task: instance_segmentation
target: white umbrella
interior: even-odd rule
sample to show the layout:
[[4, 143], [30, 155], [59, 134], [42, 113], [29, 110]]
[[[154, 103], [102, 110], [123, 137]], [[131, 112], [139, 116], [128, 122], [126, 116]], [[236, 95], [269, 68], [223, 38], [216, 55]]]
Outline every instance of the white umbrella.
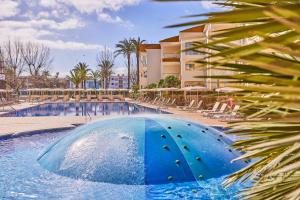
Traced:
[[197, 93], [197, 103], [198, 101], [198, 92], [201, 91], [205, 91], [209, 90], [205, 87], [201, 86], [188, 86], [190, 87], [185, 87], [180, 89], [180, 90], [185, 91], [190, 91], [190, 95], [192, 92], [192, 91], [196, 91]]
[[205, 87], [201, 86], [191, 86], [189, 87], [185, 87], [180, 89], [180, 90], [185, 91], [205, 91], [209, 90]]
[[243, 89], [230, 87], [225, 87], [221, 88], [218, 88], [214, 91], [219, 92], [228, 93], [235, 92], [239, 92], [243, 91]]

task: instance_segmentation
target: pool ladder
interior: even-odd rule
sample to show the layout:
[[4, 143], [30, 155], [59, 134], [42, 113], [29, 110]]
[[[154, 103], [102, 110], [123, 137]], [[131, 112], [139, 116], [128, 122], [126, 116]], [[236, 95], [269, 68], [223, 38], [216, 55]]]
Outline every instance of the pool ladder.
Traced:
[[86, 115], [90, 122], [92, 119], [92, 117], [91, 117], [89, 112], [87, 110], [86, 113], [88, 115]]

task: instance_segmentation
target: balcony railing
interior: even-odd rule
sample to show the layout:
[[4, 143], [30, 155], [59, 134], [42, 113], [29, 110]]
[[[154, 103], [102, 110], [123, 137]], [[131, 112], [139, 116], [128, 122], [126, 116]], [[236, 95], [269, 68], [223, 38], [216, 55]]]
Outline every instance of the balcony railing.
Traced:
[[175, 77], [179, 78], [179, 75], [181, 74], [177, 73], [163, 73], [163, 77], [171, 76], [175, 76]]
[[173, 53], [169, 53], [167, 54], [163, 54], [163, 58], [180, 58], [180, 54]]

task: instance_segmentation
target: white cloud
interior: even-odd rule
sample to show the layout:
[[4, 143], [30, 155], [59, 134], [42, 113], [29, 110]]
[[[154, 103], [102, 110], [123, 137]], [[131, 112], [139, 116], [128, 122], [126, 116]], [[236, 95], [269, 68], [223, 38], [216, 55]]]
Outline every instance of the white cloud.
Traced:
[[39, 20], [17, 21], [12, 20], [8, 20], [0, 21], [0, 43], [8, 40], [9, 39], [17, 39], [23, 41], [31, 41], [44, 44], [53, 49], [78, 50], [89, 50], [100, 49], [103, 47], [98, 44], [87, 44], [82, 42], [70, 41], [57, 40], [41, 39], [42, 37], [51, 36], [57, 36], [57, 30], [63, 30], [76, 28], [84, 26], [79, 21], [75, 19], [71, 19], [60, 22], [57, 22], [53, 20], [43, 19]]
[[15, 16], [19, 11], [18, 6], [19, 6], [18, 2], [11, 0], [0, 0], [0, 19], [3, 19], [9, 17]]
[[90, 13], [98, 11], [102, 11], [105, 9], [116, 11], [125, 6], [134, 5], [138, 4], [141, 0], [59, 0], [57, 1], [63, 2], [70, 5], [74, 6], [76, 9], [82, 13]]
[[34, 28], [39, 29], [43, 28], [45, 29], [60, 30], [64, 30], [81, 28], [85, 26], [85, 24], [79, 20], [75, 18], [71, 18], [61, 22], [59, 22], [52, 20], [46, 19], [32, 20], [24, 21], [6, 20], [0, 21], [0, 27], [5, 28], [10, 28], [13, 30], [15, 30], [27, 28]]
[[40, 5], [44, 7], [52, 7], [52, 8], [57, 6], [59, 4], [55, 1], [57, 0], [40, 0]]
[[115, 11], [121, 10], [120, 9], [125, 6], [136, 5], [142, 0], [40, 0], [40, 5], [44, 7], [51, 8], [55, 8], [62, 7], [68, 5], [68, 6], [72, 6], [81, 13], [86, 13], [90, 14], [98, 11], [102, 12], [105, 9]]
[[101, 21], [107, 22], [110, 23], [122, 23], [124, 22], [123, 19], [122, 20], [119, 16], [113, 17], [110, 15], [106, 13], [99, 13], [98, 16], [98, 20]]
[[53, 49], [70, 50], [92, 50], [103, 49], [103, 46], [98, 44], [88, 44], [80, 42], [69, 41], [55, 40], [37, 40], [35, 41], [41, 43]]
[[[217, 1], [207, 1], [203, 0], [205, 1], [201, 1], [201, 6], [204, 8], [208, 10], [214, 8], [219, 8], [220, 6], [216, 4], [213, 3]], [[221, 0], [218, 2], [222, 2], [225, 0]]]
[[126, 20], [126, 21], [121, 18], [122, 17], [116, 16], [114, 17], [108, 14], [103, 12], [104, 13], [100, 13], [96, 14], [98, 15], [98, 20], [101, 21], [108, 23], [113, 23], [122, 25], [128, 28], [133, 28], [134, 26], [131, 22]]
[[42, 11], [37, 14], [37, 18], [49, 18], [51, 16], [49, 12], [43, 11]]
[[[40, 42], [54, 49], [83, 50], [98, 49], [103, 47], [98, 44], [87, 44], [83, 42], [73, 41], [65, 41], [61, 39], [61, 36], [65, 36], [63, 31], [68, 30], [79, 29], [85, 27], [86, 23], [81, 20], [85, 18], [82, 14], [96, 14], [98, 20], [102, 22], [119, 24], [128, 28], [132, 28], [134, 26], [130, 21], [122, 19], [122, 17], [113, 14], [125, 6], [135, 5], [143, 0], [29, 0], [0, 0], [0, 20], [0, 33], [0, 42], [6, 41], [9, 38], [29, 41]], [[29, 8], [25, 10], [22, 9], [21, 5], [25, 4]], [[10, 19], [4, 19], [8, 17], [17, 17]], [[112, 11], [112, 15], [107, 13]]]

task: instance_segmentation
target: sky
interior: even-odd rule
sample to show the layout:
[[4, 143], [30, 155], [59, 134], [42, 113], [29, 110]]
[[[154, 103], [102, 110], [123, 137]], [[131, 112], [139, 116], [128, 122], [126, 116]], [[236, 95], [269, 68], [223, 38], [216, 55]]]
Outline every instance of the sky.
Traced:
[[[164, 3], [147, 0], [0, 0], [0, 44], [10, 39], [12, 40], [16, 39], [44, 44], [50, 48], [53, 61], [50, 70], [52, 74], [59, 72], [62, 77], [68, 74], [71, 69], [79, 62], [86, 62], [91, 69], [96, 69], [96, 58], [98, 53], [105, 48], [109, 48], [113, 51], [116, 43], [124, 38], [135, 37], [140, 37], [148, 43], [156, 43], [165, 38], [177, 35], [179, 29], [170, 29], [164, 28], [165, 26], [187, 21], [181, 16], [203, 13], [222, 9], [208, 1], [198, 2], [170, 2]], [[117, 74], [127, 73], [124, 58], [118, 57], [115, 61], [114, 72]]]

